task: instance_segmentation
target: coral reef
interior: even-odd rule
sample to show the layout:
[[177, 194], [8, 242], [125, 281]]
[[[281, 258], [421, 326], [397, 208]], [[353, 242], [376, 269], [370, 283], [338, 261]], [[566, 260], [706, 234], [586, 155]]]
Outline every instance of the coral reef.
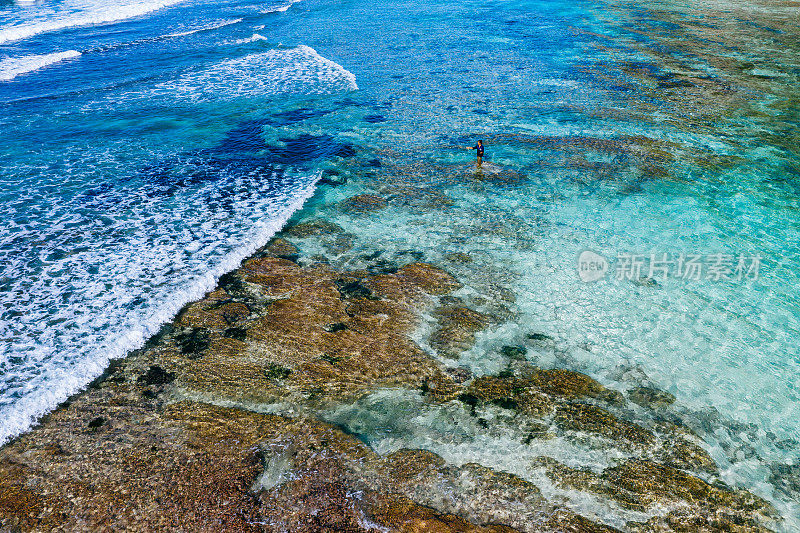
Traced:
[[[495, 426], [523, 432], [525, 442], [546, 441], [558, 435], [588, 446], [587, 436], [622, 451], [624, 459], [600, 472], [576, 469], [544, 456], [531, 465], [532, 471], [542, 470], [555, 486], [606, 498], [619, 507], [652, 514], [648, 520], [626, 522], [630, 531], [707, 530], [755, 531], [766, 527], [773, 512], [767, 503], [750, 493], [707, 482], [698, 475], [716, 475], [716, 466], [688, 429], [664, 423], [647, 427], [630, 418], [625, 397], [583, 374], [563, 369], [538, 368], [527, 361], [525, 346], [507, 345], [499, 352], [514, 363], [513, 370], [481, 377], [443, 363], [472, 347], [476, 335], [497, 323], [451, 294], [463, 286], [452, 274], [435, 265], [414, 260], [389, 273], [337, 269], [320, 262], [298, 265], [299, 247], [289, 240], [342, 232], [337, 225], [318, 219], [291, 226], [233, 272], [202, 300], [191, 304], [145, 348], [112, 365], [106, 375], [0, 451], [0, 527], [11, 531], [84, 530], [325, 531], [413, 531], [498, 533], [552, 531], [601, 532], [615, 529], [558, 502], [549, 501], [532, 480], [476, 463], [454, 464], [429, 450], [404, 448], [382, 456], [349, 427], [324, 422], [323, 410], [349, 405], [388, 387], [416, 392], [428, 409], [462, 409], [468, 419], [493, 408], [510, 414], [477, 421], [490, 435]], [[654, 412], [668, 408], [675, 400], [665, 392], [643, 388], [629, 391], [628, 399]], [[439, 359], [411, 339], [425, 315], [434, 320], [427, 342], [443, 359]], [[532, 342], [547, 342], [545, 335], [533, 334]]]

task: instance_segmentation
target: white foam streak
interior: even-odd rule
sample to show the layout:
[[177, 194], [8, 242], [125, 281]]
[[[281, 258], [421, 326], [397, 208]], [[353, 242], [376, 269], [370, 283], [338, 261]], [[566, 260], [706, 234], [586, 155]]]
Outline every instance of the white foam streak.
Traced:
[[66, 13], [56, 12], [44, 17], [0, 29], [0, 44], [25, 39], [36, 35], [70, 28], [115, 22], [128, 19], [147, 14], [153, 11], [180, 3], [185, 0], [158, 0], [154, 2], [145, 2], [123, 5], [113, 2], [97, 5], [87, 10]]
[[254, 33], [251, 37], [243, 39], [239, 39], [233, 42], [233, 44], [238, 45], [245, 44], [258, 41], [267, 41], [267, 38], [259, 34]]
[[[129, 269], [118, 274], [128, 278], [116, 281], [120, 284], [104, 298], [109, 304], [109, 317], [98, 316], [91, 308], [84, 317], [77, 311], [71, 320], [82, 329], [97, 329], [89, 322], [113, 318], [119, 326], [114, 334], [105, 338], [95, 334], [96, 346], [87, 353], [71, 358], [67, 365], [58, 363], [50, 365], [46, 375], [38, 375], [31, 378], [26, 392], [4, 407], [0, 427], [0, 446], [27, 430], [39, 419], [101, 374], [112, 359], [122, 357], [132, 350], [139, 348], [166, 322], [170, 321], [186, 303], [200, 299], [215, 286], [221, 275], [237, 268], [243, 259], [251, 255], [281, 229], [291, 215], [314, 194], [316, 179], [310, 179], [306, 186], [292, 193], [292, 199], [282, 205], [266, 206], [263, 216], [254, 223], [244, 237], [244, 243], [225, 255], [199, 275], [182, 272], [172, 276], [188, 277], [177, 291], [170, 283], [159, 282], [155, 295], [161, 296], [160, 302], [146, 308], [124, 314], [123, 304], [142, 290], [137, 283], [147, 270], [162, 270], [177, 266], [174, 258], [184, 251], [167, 246], [154, 246], [152, 251], [141, 250], [138, 256], [120, 250], [121, 257], [109, 258], [114, 267]], [[39, 353], [29, 354], [31, 361], [53, 358], [47, 339], [38, 339]], [[224, 247], [225, 243], [218, 240], [208, 241], [210, 234], [203, 246]], [[4, 354], [0, 348], [0, 362], [12, 355], [13, 351]], [[56, 326], [47, 328], [52, 332]], [[209, 223], [213, 226], [213, 216]], [[207, 230], [213, 233], [213, 227]]]
[[281, 6], [270, 8], [265, 9], [260, 11], [263, 13], [285, 12], [294, 4], [302, 0], [292, 0], [289, 2]]
[[[358, 91], [355, 75], [339, 64], [321, 56], [311, 47], [302, 45], [291, 49], [275, 49], [221, 62], [200, 71], [187, 73], [176, 79], [161, 83], [139, 95], [145, 99], [157, 96], [178, 98], [194, 102], [290, 94], [330, 94], [340, 91]], [[254, 34], [253, 39], [259, 38]]]
[[181, 37], [191, 35], [200, 32], [213, 30], [217, 29], [242, 22], [243, 19], [239, 18], [235, 19], [230, 19], [207, 25], [197, 28], [181, 32], [174, 33], [164, 36], [168, 38]]
[[0, 61], [0, 81], [9, 81], [22, 74], [34, 71], [64, 60], [78, 57], [82, 54], [74, 49], [68, 51], [39, 55], [33, 55], [16, 58], [7, 58]]

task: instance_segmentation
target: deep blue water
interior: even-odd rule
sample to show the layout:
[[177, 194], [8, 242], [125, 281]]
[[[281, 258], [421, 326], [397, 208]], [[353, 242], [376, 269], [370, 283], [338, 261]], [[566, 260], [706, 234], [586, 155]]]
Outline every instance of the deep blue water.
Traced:
[[[360, 168], [354, 161], [391, 163], [407, 172], [409, 183], [435, 187], [456, 200], [449, 214], [415, 212], [355, 221], [336, 211], [326, 213], [353, 233], [388, 250], [423, 249], [433, 261], [439, 250], [463, 250], [502, 268], [517, 293], [517, 319], [487, 335], [461, 360], [478, 372], [497, 372], [496, 347], [534, 328], [556, 338], [566, 359], [537, 363], [569, 365], [624, 389], [626, 375], [639, 371], [697, 413], [715, 410], [726, 423], [702, 436], [729, 481], [774, 500], [786, 516], [797, 516], [796, 495], [776, 492], [769, 479], [774, 466], [798, 461], [800, 398], [795, 385], [800, 377], [800, 246], [796, 102], [790, 89], [800, 70], [796, 49], [775, 55], [769, 35], [796, 36], [797, 24], [781, 6], [734, 11], [721, 1], [696, 5], [522, 0], [468, 4], [439, 0], [255, 2], [247, 0], [119, 3], [68, 1], [0, 4], [0, 129], [0, 443], [14, 436], [100, 374], [110, 360], [138, 347], [185, 304], [213, 287], [216, 279], [267, 240], [313, 194], [322, 171]], [[647, 261], [697, 256], [705, 269], [695, 278], [670, 272], [653, 283], [621, 268], [626, 253]], [[471, 155], [462, 148], [480, 137], [486, 141], [490, 175], [514, 175], [521, 179], [471, 184]], [[609, 275], [598, 283], [581, 283], [576, 270], [578, 255], [589, 249], [610, 260]], [[316, 190], [317, 206], [378, 187], [363, 175], [343, 188]], [[718, 280], [708, 271], [715, 258], [728, 268]], [[749, 26], [752, 32], [724, 40]], [[748, 270], [735, 272], [741, 258]]]

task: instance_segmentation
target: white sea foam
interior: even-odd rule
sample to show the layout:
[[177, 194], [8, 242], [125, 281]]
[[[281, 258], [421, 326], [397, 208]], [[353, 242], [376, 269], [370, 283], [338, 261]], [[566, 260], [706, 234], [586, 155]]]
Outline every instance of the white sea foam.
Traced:
[[[3, 275], [14, 284], [10, 290], [0, 293], [0, 309], [8, 309], [13, 300], [14, 318], [0, 322], [0, 369], [4, 369], [0, 398], [0, 445], [28, 429], [35, 421], [102, 373], [109, 361], [139, 347], [188, 302], [202, 297], [223, 273], [231, 271], [282, 227], [290, 215], [312, 195], [317, 176], [264, 175], [259, 168], [230, 171], [210, 166], [206, 171], [219, 175], [216, 179], [174, 192], [172, 185], [147, 184], [140, 190], [111, 190], [86, 199], [81, 205], [86, 209], [100, 209], [104, 214], [94, 224], [69, 210], [54, 208], [66, 214], [43, 225], [35, 220], [20, 225], [10, 221], [11, 231], [0, 232], [0, 257], [4, 262]], [[44, 270], [34, 277], [29, 272], [31, 261], [20, 259], [10, 243], [22, 233], [40, 243], [32, 253], [44, 262]], [[92, 244], [75, 248], [75, 239], [83, 240], [90, 233]], [[22, 200], [10, 203], [2, 210], [14, 212]]]
[[0, 81], [9, 81], [22, 74], [34, 71], [64, 60], [79, 57], [81, 53], [73, 49], [68, 51], [37, 55], [32, 55], [15, 58], [7, 58], [0, 60]]
[[242, 39], [235, 40], [232, 44], [238, 45], [245, 44], [258, 41], [267, 41], [267, 38], [259, 34], [255, 33], [250, 37]]
[[313, 48], [302, 45], [291, 49], [275, 49], [221, 62], [202, 70], [187, 73], [173, 80], [163, 82], [138, 95], [145, 98], [156, 96], [171, 97], [189, 100], [194, 102], [203, 101], [288, 94], [329, 94], [341, 91], [353, 91], [358, 89], [355, 75], [337, 63], [321, 56]]
[[25, 39], [36, 35], [70, 28], [115, 22], [141, 16], [156, 10], [183, 2], [184, 0], [162, 0], [118, 3], [112, 0], [107, 0], [88, 6], [83, 2], [79, 2], [75, 0], [68, 0], [64, 3], [53, 7], [39, 9], [32, 18], [22, 20], [0, 29], [0, 44]]
[[166, 38], [179, 37], [186, 36], [205, 31], [208, 31], [217, 29], [242, 22], [243, 19], [239, 18], [235, 19], [232, 19], [220, 21], [204, 25], [203, 26], [180, 32], [173, 33], [165, 35]]
[[287, 11], [293, 4], [297, 3], [302, 0], [291, 0], [287, 3], [276, 7], [266, 8], [261, 10], [262, 13], [266, 13], [283, 12]]

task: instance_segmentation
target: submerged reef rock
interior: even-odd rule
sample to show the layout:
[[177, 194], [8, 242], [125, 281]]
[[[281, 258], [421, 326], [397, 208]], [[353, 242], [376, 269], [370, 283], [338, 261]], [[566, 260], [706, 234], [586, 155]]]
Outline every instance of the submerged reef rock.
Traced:
[[613, 529], [595, 524], [565, 509], [549, 504], [535, 485], [512, 474], [497, 471], [474, 463], [469, 463], [459, 467], [449, 465], [439, 456], [428, 451], [402, 449], [387, 456], [381, 465], [393, 482], [393, 490], [435, 509], [451, 515], [463, 516], [472, 523], [483, 524], [504, 524], [508, 526], [501, 529], [487, 529], [486, 531], [568, 531], [609, 532]]
[[627, 442], [633, 445], [645, 445], [652, 444], [656, 438], [651, 432], [635, 424], [620, 420], [607, 410], [591, 404], [577, 403], [573, 404], [561, 405], [557, 408], [555, 420], [557, 425], [564, 429], [592, 433], [606, 437], [618, 443]]
[[412, 263], [398, 270], [396, 276], [400, 279], [417, 286], [429, 294], [437, 295], [441, 295], [449, 293], [460, 288], [461, 284], [451, 275], [447, 272], [427, 263]]
[[434, 188], [422, 187], [398, 186], [388, 186], [381, 188], [380, 193], [388, 198], [388, 200], [394, 204], [417, 209], [431, 210], [432, 209], [441, 209], [449, 207], [454, 203], [452, 199], [444, 193]]
[[[287, 239], [338, 239], [344, 232], [338, 225], [318, 219], [292, 225], [199, 301], [187, 305], [170, 326], [144, 348], [111, 366], [102, 379], [43, 419], [38, 426], [0, 449], [0, 531], [124, 531], [459, 532], [506, 533], [639, 531], [761, 531], [771, 522], [773, 510], [753, 494], [722, 485], [714, 462], [693, 432], [655, 415], [668, 412], [675, 398], [654, 389], [634, 389], [626, 397], [582, 373], [536, 367], [526, 359], [527, 347], [508, 343], [499, 352], [514, 368], [491, 376], [451, 362], [475, 344], [476, 334], [499, 320], [469, 307], [479, 300], [453, 294], [463, 288], [457, 277], [410, 251], [392, 257], [397, 268], [346, 269], [319, 261], [307, 265], [296, 262], [298, 249]], [[506, 471], [484, 451], [483, 460], [447, 452], [460, 444], [466, 454], [475, 442], [505, 442], [520, 454], [518, 470]], [[609, 457], [600, 469], [582, 469], [542, 454], [556, 441], [592, 456]], [[372, 398], [397, 391], [397, 406], [371, 402]], [[604, 501], [605, 516], [582, 502]], [[643, 421], [632, 418], [642, 409], [654, 415]], [[458, 255], [449, 261], [464, 268], [470, 263]], [[374, 261], [381, 252], [362, 254]], [[574, 500], [557, 494], [579, 494]]]
[[349, 198], [340, 203], [340, 207], [343, 211], [351, 213], [363, 213], [377, 210], [385, 208], [388, 203], [384, 197], [371, 194], [361, 194]]
[[438, 327], [431, 336], [430, 344], [442, 357], [456, 358], [464, 351], [470, 348], [475, 342], [475, 333], [482, 330], [491, 323], [490, 317], [466, 307], [446, 306], [436, 310], [436, 316], [438, 320]]
[[297, 247], [286, 239], [278, 237], [279, 238], [274, 238], [264, 247], [259, 251], [258, 255], [261, 256], [276, 257], [293, 261], [297, 261], [299, 257], [299, 251]]
[[650, 387], [636, 387], [630, 391], [628, 395], [631, 401], [642, 406], [651, 407], [655, 407], [668, 406], [675, 402], [675, 397], [670, 393]]
[[[305, 268], [285, 259], [264, 257], [246, 261], [237, 275], [263, 311], [249, 317], [241, 326], [246, 331], [244, 340], [224, 338], [221, 331], [215, 331], [211, 320], [201, 320], [209, 328], [212, 348], [200, 361], [188, 363], [184, 357], [177, 357], [170, 363], [180, 368], [178, 384], [189, 393], [201, 393], [216, 401], [251, 402], [264, 403], [291, 398], [295, 401], [314, 399], [330, 401], [356, 397], [377, 387], [403, 385], [417, 389], [425, 379], [446, 379], [441, 370], [406, 335], [418, 322], [414, 306], [423, 306], [431, 293], [439, 293], [455, 285], [450, 275], [430, 265], [405, 267], [396, 273], [377, 276], [339, 273], [322, 264]], [[182, 323], [200, 315], [199, 308], [216, 316], [219, 294], [211, 293], [208, 300], [193, 304], [178, 320]], [[287, 372], [277, 373], [271, 365], [278, 365]], [[215, 329], [228, 328], [229, 324], [219, 322]]]
[[342, 227], [329, 221], [321, 219], [314, 219], [307, 221], [301, 222], [287, 227], [282, 230], [283, 234], [299, 238], [305, 238], [318, 235], [340, 233], [344, 231]]
[[550, 478], [560, 486], [589, 492], [611, 498], [621, 507], [638, 511], [645, 511], [655, 506], [670, 510], [666, 515], [654, 517], [643, 523], [629, 523], [628, 527], [633, 531], [765, 531], [760, 522], [768, 519], [773, 510], [767, 502], [745, 491], [734, 491], [713, 486], [701, 479], [676, 469], [650, 461], [631, 459], [597, 474], [588, 470], [575, 470], [543, 456], [535, 462], [535, 466], [542, 468]]

